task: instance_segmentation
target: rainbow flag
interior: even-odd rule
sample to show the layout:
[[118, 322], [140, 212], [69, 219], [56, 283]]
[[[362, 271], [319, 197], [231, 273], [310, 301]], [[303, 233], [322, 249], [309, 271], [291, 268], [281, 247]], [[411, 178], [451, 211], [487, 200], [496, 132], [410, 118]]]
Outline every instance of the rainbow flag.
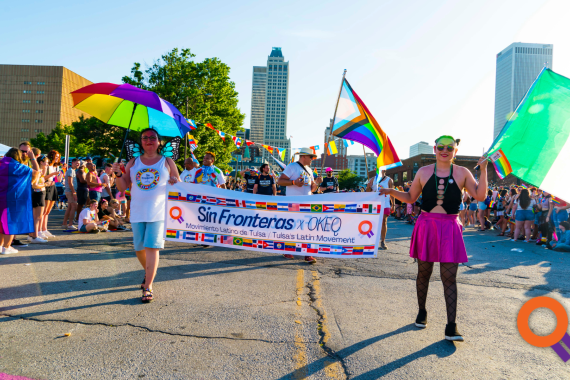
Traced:
[[498, 175], [502, 180], [511, 173], [512, 169], [510, 164], [502, 150], [499, 150], [493, 154], [490, 159], [493, 164]]
[[354, 91], [346, 79], [344, 79], [332, 132], [333, 135], [358, 142], [370, 148], [377, 156], [377, 166], [388, 169], [402, 165], [390, 140], [386, 134], [381, 128], [364, 103]]
[[32, 193], [31, 185], [32, 175], [32, 169], [25, 165], [21, 164], [9, 157], [0, 158], [0, 234], [9, 235], [26, 234], [34, 231], [32, 205], [31, 201]]
[[317, 168], [313, 168], [313, 172], [315, 173], [313, 173], [315, 178], [319, 177], [318, 176], [318, 173], [316, 169]]
[[494, 200], [490, 200], [492, 201], [490, 202], [488, 208], [490, 209], [494, 206], [496, 202]]

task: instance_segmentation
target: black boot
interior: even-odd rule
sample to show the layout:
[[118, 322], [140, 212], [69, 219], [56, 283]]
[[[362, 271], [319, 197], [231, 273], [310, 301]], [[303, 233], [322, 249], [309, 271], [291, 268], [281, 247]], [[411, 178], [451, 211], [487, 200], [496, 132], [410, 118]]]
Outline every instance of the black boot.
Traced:
[[445, 332], [445, 339], [451, 341], [464, 341], [464, 339], [462, 335], [458, 332], [457, 328], [456, 323], [450, 323], [446, 325]]
[[427, 310], [423, 309], [425, 310], [419, 310], [415, 323], [415, 326], [422, 329], [427, 327]]

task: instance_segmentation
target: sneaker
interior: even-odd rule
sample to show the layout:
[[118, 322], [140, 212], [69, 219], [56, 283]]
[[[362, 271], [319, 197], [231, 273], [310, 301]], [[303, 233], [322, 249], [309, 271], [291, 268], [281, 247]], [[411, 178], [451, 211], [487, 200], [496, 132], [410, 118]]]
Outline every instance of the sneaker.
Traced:
[[7, 255], [12, 253], [9, 248], [4, 247], [2, 246], [0, 250], [0, 254], [3, 255]]
[[26, 247], [29, 245], [17, 239], [14, 239], [12, 243], [12, 246], [25, 247]]
[[464, 339], [462, 335], [458, 332], [457, 328], [456, 323], [450, 323], [446, 325], [445, 332], [445, 339], [449, 341], [464, 341]]
[[310, 263], [312, 264], [317, 262], [317, 261], [314, 257], [310, 256], [305, 256], [305, 262]]
[[11, 247], [5, 248], [3, 246], [3, 254], [7, 254], [18, 253], [18, 250], [14, 249], [16, 248]]
[[50, 232], [46, 230], [47, 231], [43, 231], [43, 233], [46, 237], [51, 238], [55, 238], [55, 235], [51, 234]]
[[427, 310], [423, 309], [425, 310], [419, 310], [415, 323], [415, 326], [422, 329], [427, 327]]
[[67, 228], [69, 230], [78, 230], [78, 228], [76, 226], [72, 225], [68, 225]]
[[48, 235], [47, 237], [44, 233], [44, 231], [40, 231], [39, 233], [38, 231], [38, 237], [47, 241], [48, 239]]
[[290, 254], [283, 254], [283, 257], [287, 259], [294, 259], [294, 256]]
[[384, 241], [382, 241], [380, 242], [380, 246], [379, 248], [383, 250], [387, 250], [388, 249], [387, 246], [386, 246]]
[[48, 243], [48, 241], [40, 237], [36, 237], [38, 238], [32, 238], [28, 241], [32, 244], [43, 243]]

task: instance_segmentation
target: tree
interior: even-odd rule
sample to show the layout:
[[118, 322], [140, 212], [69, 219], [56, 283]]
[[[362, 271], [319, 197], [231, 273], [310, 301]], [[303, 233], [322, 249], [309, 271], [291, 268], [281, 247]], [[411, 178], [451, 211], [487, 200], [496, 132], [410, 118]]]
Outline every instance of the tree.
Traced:
[[44, 133], [40, 132], [36, 137], [31, 139], [32, 146], [40, 149], [45, 154], [52, 150], [56, 150], [63, 156], [65, 153], [65, 135], [70, 135], [70, 150], [69, 155], [72, 157], [85, 156], [91, 152], [92, 146], [92, 142], [85, 143], [82, 139], [78, 139], [73, 127], [64, 125], [58, 122], [57, 126], [46, 136]]
[[[142, 73], [140, 63], [134, 63], [130, 76], [123, 77], [121, 81], [156, 93], [161, 97], [170, 102], [176, 107], [188, 118], [203, 124], [210, 123], [217, 129], [234, 136], [241, 129], [245, 116], [238, 108], [238, 94], [235, 90], [235, 83], [230, 80], [229, 76], [230, 68], [217, 58], [208, 58], [201, 62], [195, 62], [191, 59], [196, 56], [188, 49], [181, 49], [176, 48], [163, 56]], [[195, 155], [201, 160], [206, 151], [210, 151], [216, 154], [216, 165], [223, 169], [229, 169], [229, 163], [231, 159], [231, 152], [237, 149], [230, 138], [226, 138], [225, 143], [212, 129], [200, 125], [193, 133], [198, 145]]]
[[357, 188], [362, 181], [362, 178], [360, 177], [354, 172], [349, 169], [345, 169], [340, 172], [338, 176], [339, 188], [342, 189], [352, 189]]

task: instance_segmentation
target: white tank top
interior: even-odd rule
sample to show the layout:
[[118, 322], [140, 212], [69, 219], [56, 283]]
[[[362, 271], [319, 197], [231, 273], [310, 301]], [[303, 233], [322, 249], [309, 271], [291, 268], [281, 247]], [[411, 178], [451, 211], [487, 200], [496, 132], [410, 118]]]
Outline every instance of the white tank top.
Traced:
[[132, 184], [131, 189], [131, 201], [130, 222], [149, 222], [164, 221], [165, 215], [166, 187], [169, 176], [169, 171], [166, 165], [166, 158], [162, 157], [155, 165], [146, 166], [138, 156], [130, 170], [130, 175]]
[[[382, 181], [378, 182], [381, 178], [382, 177], [376, 176], [372, 185], [372, 188], [373, 192], [378, 192], [380, 188], [389, 188], [389, 185], [390, 177], [386, 176], [385, 177]], [[390, 208], [390, 196], [388, 195], [381, 195], [380, 198], [381, 198], [381, 202], [384, 208]]]

